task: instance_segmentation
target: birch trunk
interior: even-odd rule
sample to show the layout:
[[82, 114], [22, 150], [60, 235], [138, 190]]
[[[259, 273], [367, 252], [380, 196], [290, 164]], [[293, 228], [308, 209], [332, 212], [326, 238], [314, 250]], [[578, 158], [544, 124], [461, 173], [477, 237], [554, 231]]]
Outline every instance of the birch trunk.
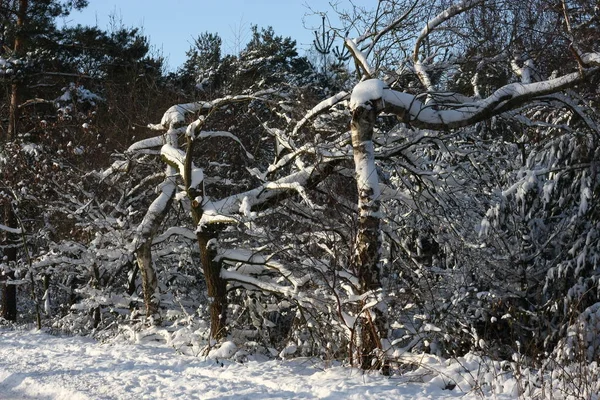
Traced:
[[[381, 244], [380, 235], [380, 220], [379, 183], [374, 158], [374, 151], [372, 138], [377, 109], [368, 105], [356, 107], [353, 111], [351, 125], [352, 139], [358, 194], [358, 205], [359, 211], [358, 230], [355, 240], [352, 262], [354, 270], [359, 280], [361, 294], [369, 293], [360, 305], [359, 325], [360, 332], [359, 361], [362, 369], [379, 369], [384, 367], [381, 338], [387, 337], [387, 323], [385, 305], [378, 296], [381, 296], [381, 283], [379, 266], [380, 248]], [[369, 304], [376, 300], [376, 306], [363, 308]]]

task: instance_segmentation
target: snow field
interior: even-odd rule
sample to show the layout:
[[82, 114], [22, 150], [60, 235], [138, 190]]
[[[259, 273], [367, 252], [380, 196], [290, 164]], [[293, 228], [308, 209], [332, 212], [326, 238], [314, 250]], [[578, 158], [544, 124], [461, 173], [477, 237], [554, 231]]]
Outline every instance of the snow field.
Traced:
[[112, 399], [368, 399], [392, 399], [397, 400], [453, 398], [476, 399], [475, 393], [466, 394], [458, 390], [442, 390], [443, 383], [441, 378], [409, 382], [397, 377], [388, 378], [377, 374], [364, 374], [360, 371], [339, 366], [328, 366], [317, 360], [251, 360], [244, 363], [177, 354], [173, 348], [164, 345], [134, 344], [100, 344], [90, 339], [78, 337], [61, 338], [38, 332], [0, 330], [0, 400], [25, 399], [57, 400]]

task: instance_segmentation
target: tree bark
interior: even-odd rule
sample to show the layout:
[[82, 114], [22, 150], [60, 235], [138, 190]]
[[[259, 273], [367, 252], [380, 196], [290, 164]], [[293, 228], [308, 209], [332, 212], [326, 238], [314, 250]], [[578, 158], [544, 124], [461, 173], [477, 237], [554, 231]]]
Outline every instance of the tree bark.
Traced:
[[226, 293], [227, 284], [226, 280], [222, 279], [220, 274], [222, 265], [220, 261], [214, 261], [217, 254], [216, 239], [218, 235], [215, 230], [206, 229], [197, 233], [197, 238], [201, 254], [201, 259], [203, 271], [207, 287], [208, 295], [211, 299], [209, 308], [211, 325], [210, 333], [212, 339], [218, 340], [224, 338], [227, 333], [226, 325], [227, 319], [227, 291]]
[[[380, 220], [379, 183], [375, 164], [372, 138], [374, 125], [377, 114], [377, 106], [359, 106], [353, 110], [351, 126], [353, 151], [357, 180], [359, 216], [357, 236], [356, 234], [352, 264], [359, 281], [361, 294], [369, 293], [361, 303], [359, 312], [360, 346], [360, 366], [364, 369], [377, 369], [384, 368], [385, 364], [381, 356], [382, 347], [381, 338], [387, 337], [387, 322], [385, 306], [378, 297], [382, 288], [380, 276], [379, 263], [381, 242], [380, 237]], [[376, 299], [376, 306], [365, 309], [365, 305], [371, 302]]]
[[[12, 140], [17, 136], [19, 113], [19, 107], [21, 95], [21, 87], [22, 83], [18, 82], [14, 82], [11, 86], [11, 95], [9, 109], [9, 117], [7, 135], [7, 140]], [[14, 41], [13, 50], [14, 57], [18, 58], [22, 55], [24, 40], [22, 30], [25, 24], [28, 7], [28, 0], [20, 0], [17, 15], [16, 31], [17, 31]]]
[[217, 226], [200, 227], [198, 226], [204, 212], [202, 202], [205, 197], [204, 186], [204, 182], [202, 182], [196, 187], [191, 185], [192, 169], [192, 158], [194, 146], [198, 142], [187, 136], [187, 150], [186, 152], [184, 177], [187, 194], [191, 201], [191, 207], [192, 219], [197, 230], [197, 239], [201, 256], [201, 260], [203, 272], [207, 287], [208, 295], [210, 299], [210, 337], [218, 341], [227, 335], [226, 324], [227, 318], [227, 281], [221, 278], [221, 269], [222, 265], [221, 261], [214, 261], [217, 254], [217, 241], [219, 230]]
[[146, 309], [146, 318], [152, 318], [154, 323], [160, 323], [159, 306], [159, 298], [157, 277], [152, 262], [152, 254], [151, 250], [152, 242], [152, 237], [151, 237], [139, 247], [136, 252], [137, 263], [141, 272], [143, 293], [144, 301]]
[[[14, 82], [11, 86], [11, 94], [10, 98], [7, 135], [5, 139], [8, 141], [15, 139], [18, 132], [19, 108], [21, 93], [21, 82]], [[25, 24], [28, 7], [28, 0], [19, 0], [19, 6], [17, 12], [16, 34], [13, 47], [14, 57], [20, 57], [23, 52], [23, 43], [24, 39], [22, 31]], [[17, 317], [16, 304], [16, 286], [4, 283], [2, 293], [2, 310], [1, 314], [3, 318], [14, 321]], [[4, 206], [4, 225], [11, 227], [16, 226], [16, 218], [9, 200]], [[3, 251], [8, 263], [16, 261], [17, 257], [17, 253], [16, 248], [11, 246]], [[11, 271], [6, 274], [6, 279], [13, 279], [15, 274]], [[6, 237], [7, 239], [11, 236], [7, 233]], [[4, 243], [10, 243], [6, 239]]]
[[[17, 317], [17, 313], [16, 286], [7, 283], [8, 280], [14, 279], [14, 271], [8, 271], [5, 276], [0, 277], [3, 281], [2, 288], [2, 296], [0, 306], [1, 311], [0, 316], [5, 319], [11, 321], [16, 321]], [[17, 258], [17, 250], [14, 241], [10, 240], [12, 234], [8, 232], [4, 234], [4, 242], [6, 247], [3, 252], [7, 264], [11, 269]], [[11, 227], [16, 227], [16, 219], [9, 200], [4, 206], [4, 225]]]
[[155, 324], [159, 324], [161, 320], [160, 315], [160, 294], [158, 290], [158, 281], [153, 264], [152, 253], [152, 243], [155, 236], [167, 215], [172, 204], [176, 187], [171, 177], [176, 173], [173, 167], [167, 166], [166, 173], [166, 179], [159, 187], [160, 191], [159, 195], [150, 206], [143, 220], [138, 227], [138, 236], [135, 240], [135, 253], [137, 264], [141, 273], [143, 294], [146, 311], [146, 318], [152, 318], [151, 322]]

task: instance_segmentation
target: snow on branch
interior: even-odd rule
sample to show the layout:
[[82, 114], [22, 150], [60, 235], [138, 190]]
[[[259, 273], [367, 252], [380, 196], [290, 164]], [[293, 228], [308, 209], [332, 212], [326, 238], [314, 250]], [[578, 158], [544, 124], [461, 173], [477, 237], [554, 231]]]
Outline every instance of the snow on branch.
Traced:
[[186, 176], [185, 167], [186, 153], [182, 150], [175, 147], [169, 144], [164, 144], [161, 149], [161, 155], [166, 162], [177, 169], [185, 182], [189, 182], [189, 187], [196, 188], [204, 179], [204, 174], [202, 169], [197, 167], [192, 163], [191, 172], [191, 176]]
[[160, 147], [167, 142], [164, 134], [157, 136], [141, 140], [132, 144], [127, 150], [127, 153], [137, 152], [152, 148]]
[[[322, 308], [323, 304], [322, 300], [314, 299], [309, 293], [298, 290], [309, 281], [311, 276], [307, 274], [299, 278], [295, 277], [283, 264], [278, 261], [274, 260], [270, 257], [261, 255], [249, 250], [239, 249], [228, 249], [220, 251], [215, 260], [221, 260], [230, 263], [236, 264], [235, 269], [222, 269], [220, 273], [221, 278], [229, 281], [236, 282], [243, 285], [248, 285], [265, 292], [277, 293], [297, 302], [299, 306]], [[283, 285], [279, 283], [279, 279], [275, 278], [271, 280], [259, 279], [251, 275], [258, 275], [270, 271], [275, 271], [282, 275], [291, 285]]]
[[[511, 110], [523, 105], [535, 98], [555, 93], [570, 87], [599, 72], [600, 68], [595, 67], [544, 81], [526, 84], [520, 83], [512, 83], [499, 88], [490, 96], [482, 100], [464, 103], [450, 103], [436, 102], [436, 107], [420, 101], [418, 96], [386, 88], [381, 80], [369, 80], [359, 83], [353, 91], [351, 102], [352, 109], [362, 106], [378, 105], [378, 112], [384, 111], [394, 113], [405, 122], [419, 128], [438, 130], [452, 129], [470, 125]], [[455, 100], [456, 96], [448, 96]]]
[[[206, 225], [214, 223], [236, 223], [239, 221], [232, 215], [240, 212], [241, 209], [246, 210], [258, 207], [274, 199], [283, 193], [300, 190], [298, 188], [306, 185], [310, 179], [321, 174], [316, 167], [309, 167], [297, 172], [296, 172], [272, 182], [267, 182], [254, 189], [227, 197], [218, 201], [208, 202], [204, 207], [204, 212], [198, 226], [199, 229]], [[244, 201], [244, 207], [241, 206]]]
[[257, 100], [264, 100], [264, 96], [278, 93], [274, 90], [264, 90], [251, 95], [228, 96], [210, 101], [202, 101], [191, 103], [180, 104], [172, 106], [164, 113], [160, 124], [150, 124], [148, 128], [155, 129], [167, 129], [172, 128], [185, 122], [185, 117], [187, 114], [199, 112], [201, 110], [205, 110], [209, 111], [223, 106], [232, 103], [240, 101]]
[[119, 173], [126, 173], [130, 166], [129, 160], [117, 160], [112, 163], [112, 165], [105, 170], [94, 175], [98, 176], [103, 180], [114, 174]]
[[184, 122], [186, 114], [196, 112], [203, 108], [208, 108], [206, 102], [197, 102], [195, 103], [191, 103], [175, 105], [169, 108], [164, 114], [161, 120], [160, 125], [164, 128], [168, 128]]
[[306, 154], [310, 154], [315, 152], [315, 145], [312, 143], [307, 143], [296, 150], [281, 157], [275, 163], [270, 165], [267, 169], [267, 173], [272, 173], [285, 166], [289, 164], [292, 160], [296, 159], [299, 155]]
[[585, 65], [596, 66], [600, 66], [600, 53], [587, 53], [582, 55], [581, 56], [581, 60]]
[[157, 197], [151, 204], [146, 213], [142, 221], [138, 226], [136, 232], [137, 236], [132, 245], [134, 249], [138, 247], [140, 243], [151, 237], [158, 228], [162, 219], [168, 208], [174, 196], [176, 185], [174, 181], [171, 177], [167, 177], [163, 183], [159, 186], [160, 193]]
[[309, 277], [304, 277], [300, 279], [293, 276], [292, 272], [279, 261], [275, 260], [272, 256], [267, 256], [260, 254], [255, 251], [244, 249], [220, 249], [215, 261], [224, 261], [233, 264], [241, 264], [236, 267], [237, 272], [248, 274], [259, 274], [268, 271], [277, 271], [296, 288], [305, 284]]
[[161, 155], [169, 165], [171, 165], [176, 168], [183, 175], [185, 156], [186, 156], [184, 151], [173, 146], [169, 144], [164, 144], [161, 149]]
[[360, 106], [367, 107], [372, 102], [383, 98], [383, 90], [385, 86], [384, 82], [378, 79], [370, 79], [358, 83], [353, 89], [350, 101], [350, 109], [354, 110]]
[[189, 240], [196, 240], [196, 234], [191, 230], [187, 228], [183, 227], [170, 227], [163, 233], [155, 238], [152, 243], [154, 245], [165, 241], [172, 236], [176, 236], [183, 237]]
[[298, 131], [305, 125], [307, 121], [329, 109], [339, 102], [345, 100], [349, 94], [345, 91], [342, 91], [324, 100], [319, 103], [308, 112], [305, 115], [295, 126], [293, 130], [293, 136], [295, 137]]
[[251, 276], [246, 275], [238, 272], [225, 269], [222, 269], [220, 275], [221, 278], [229, 281], [233, 281], [253, 286], [262, 291], [267, 292], [280, 294], [290, 299], [295, 301], [300, 305], [305, 307], [307, 306], [320, 307], [323, 302], [314, 299], [306, 293], [298, 293], [296, 287], [290, 286], [285, 286], [272, 282], [266, 282]]
[[428, 21], [426, 25], [422, 30], [416, 40], [413, 55], [413, 60], [418, 60], [418, 55], [420, 47], [422, 43], [432, 31], [446, 21], [463, 12], [467, 11], [482, 2], [484, 0], [464, 0], [459, 3], [453, 5], [443, 11], [432, 19]]
[[428, 37], [430, 33], [443, 23], [457, 15], [472, 8], [484, 0], [464, 0], [461, 2], [453, 5], [442, 12], [427, 22], [426, 26], [422, 30], [416, 40], [413, 55], [413, 65], [416, 73], [419, 79], [428, 92], [433, 90], [433, 86], [425, 65], [419, 60], [419, 51], [422, 43]]
[[201, 131], [197, 137], [201, 139], [217, 137], [223, 137], [231, 139], [238, 143], [242, 148], [249, 159], [253, 160], [254, 158], [252, 154], [248, 152], [239, 138], [235, 135], [229, 132], [225, 131]]
[[22, 232], [23, 231], [19, 228], [13, 228], [0, 224], [0, 231], [3, 231], [14, 234], [21, 234]]
[[283, 183], [276, 183], [270, 182], [265, 184], [265, 189], [276, 190], [283, 190], [296, 191], [302, 198], [310, 208], [314, 209], [316, 207], [309, 198], [303, 186], [297, 182]]
[[351, 38], [346, 38], [345, 43], [346, 47], [348, 48], [352, 55], [356, 63], [357, 67], [361, 67], [366, 77], [369, 78], [373, 76], [373, 71], [369, 65], [366, 57], [357, 46], [357, 45]]

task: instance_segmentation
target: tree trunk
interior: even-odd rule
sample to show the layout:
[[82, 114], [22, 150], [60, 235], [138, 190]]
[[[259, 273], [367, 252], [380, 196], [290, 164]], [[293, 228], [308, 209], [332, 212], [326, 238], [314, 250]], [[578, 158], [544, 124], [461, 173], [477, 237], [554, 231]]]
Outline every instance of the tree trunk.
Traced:
[[202, 201], [206, 195], [204, 191], [204, 182], [199, 183], [196, 187], [191, 185], [192, 170], [192, 156], [194, 151], [194, 147], [198, 141], [193, 141], [189, 135], [187, 138], [187, 146], [184, 177], [187, 194], [191, 201], [191, 211], [193, 223], [197, 230], [197, 239], [201, 256], [202, 269], [207, 286], [208, 295], [210, 299], [210, 336], [217, 341], [225, 337], [227, 333], [226, 325], [227, 302], [227, 281], [221, 278], [220, 274], [222, 265], [221, 261], [214, 261], [217, 254], [217, 241], [219, 230], [218, 226], [210, 226], [199, 229], [198, 226], [203, 214]]
[[[11, 85], [11, 92], [9, 108], [8, 126], [6, 140], [9, 141], [16, 138], [18, 131], [19, 109], [22, 82], [16, 82]], [[16, 305], [16, 286], [4, 283], [2, 293], [2, 310], [1, 314], [4, 319], [15, 321], [17, 316]], [[13, 49], [15, 57], [20, 57], [23, 52], [23, 35], [22, 30], [25, 24], [28, 7], [28, 0], [19, 0], [19, 7], [17, 11], [16, 36], [15, 36]], [[16, 219], [10, 200], [4, 207], [4, 225], [11, 227], [16, 226]], [[17, 260], [17, 252], [15, 247], [12, 246], [4, 250], [4, 254], [9, 264]], [[14, 273], [10, 270], [5, 278], [10, 279], [14, 279]], [[8, 239], [11, 235], [7, 233], [6, 238]], [[7, 239], [5, 243], [10, 243]]]
[[201, 253], [201, 259], [204, 276], [207, 285], [208, 295], [211, 299], [210, 305], [211, 337], [216, 340], [218, 340], [226, 336], [227, 331], [226, 326], [227, 314], [227, 292], [226, 294], [227, 282], [220, 277], [221, 267], [221, 262], [214, 260], [217, 255], [216, 240], [217, 236], [217, 232], [213, 230], [207, 230], [197, 233], [198, 242]]
[[13, 83], [11, 86], [11, 92], [9, 110], [8, 123], [7, 136], [6, 140], [11, 140], [16, 137], [17, 133], [18, 120], [19, 116], [19, 108], [18, 106], [20, 102], [20, 83]]
[[139, 247], [136, 252], [137, 263], [142, 277], [142, 284], [144, 301], [146, 308], [146, 318], [152, 318], [153, 323], [160, 323], [159, 306], [159, 298], [157, 277], [152, 262], [152, 251], [151, 253], [152, 237]]
[[136, 292], [136, 283], [137, 275], [139, 271], [139, 263], [129, 263], [127, 264], [132, 266], [130, 272], [128, 276], [128, 284], [127, 293], [130, 297], [131, 296]]
[[[16, 286], [7, 283], [8, 280], [14, 279], [14, 271], [8, 271], [5, 276], [1, 277], [3, 281], [2, 287], [1, 310], [0, 316], [5, 319], [11, 321], [16, 321], [17, 317], [17, 313]], [[5, 248], [3, 252], [7, 265], [12, 268], [17, 258], [17, 254], [16, 243], [10, 239], [13, 234], [6, 232], [4, 235]], [[9, 227], [16, 227], [16, 219], [9, 199], [7, 203], [4, 206], [4, 224]]]
[[[11, 95], [9, 109], [9, 116], [7, 136], [6, 140], [11, 140], [16, 137], [18, 128], [19, 108], [21, 93], [21, 82], [14, 82], [11, 86]], [[16, 31], [17, 31], [14, 41], [13, 50], [14, 57], [20, 57], [23, 52], [23, 41], [24, 39], [22, 31], [25, 23], [28, 7], [28, 0], [20, 0], [17, 15]]]
[[[352, 264], [359, 281], [361, 293], [371, 293], [361, 302], [359, 319], [360, 339], [360, 364], [362, 369], [378, 369], [386, 367], [381, 355], [382, 346], [381, 338], [387, 338], [387, 323], [385, 303], [381, 300], [381, 285], [379, 265], [380, 251], [380, 220], [379, 183], [374, 158], [374, 151], [372, 139], [373, 133], [373, 128], [377, 113], [377, 106], [360, 106], [353, 110], [351, 126], [352, 140], [357, 183], [359, 216], [358, 230], [354, 245], [354, 253], [352, 257]], [[364, 306], [376, 299], [377, 305], [363, 310]]]
[[2, 289], [1, 311], [0, 316], [5, 319], [9, 321], [16, 321], [17, 317], [16, 287], [15, 285], [8, 284], [6, 281], [14, 278], [14, 273], [11, 271], [4, 276], [5, 281], [3, 282]]
[[[175, 173], [172, 167], [168, 166], [166, 172], [166, 178], [160, 186], [160, 194], [154, 201], [149, 208], [142, 222], [138, 227], [138, 236], [135, 241], [136, 245], [135, 253], [137, 262], [142, 278], [142, 286], [147, 318], [152, 317], [152, 323], [160, 323], [160, 295], [158, 291], [158, 283], [152, 260], [152, 243], [155, 236], [167, 215], [172, 204], [176, 188], [175, 182], [171, 178]], [[133, 275], [131, 284], [135, 285], [135, 270]]]

